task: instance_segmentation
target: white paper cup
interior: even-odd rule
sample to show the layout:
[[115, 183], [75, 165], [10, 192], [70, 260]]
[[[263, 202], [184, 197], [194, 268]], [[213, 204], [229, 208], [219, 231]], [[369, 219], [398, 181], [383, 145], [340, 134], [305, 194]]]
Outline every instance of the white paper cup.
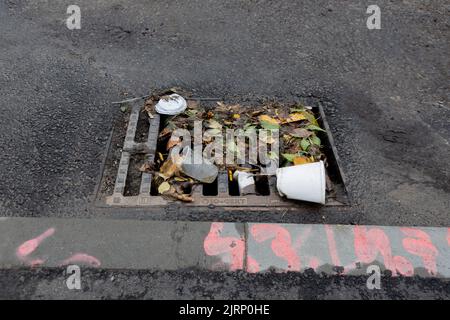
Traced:
[[233, 175], [234, 178], [237, 179], [240, 195], [253, 194], [255, 193], [255, 182], [254, 175], [250, 173], [241, 171], [236, 171]]
[[326, 185], [325, 174], [325, 170], [323, 161], [318, 162], [281, 168], [277, 169], [276, 175], [277, 179], [277, 188], [280, 195], [285, 196], [289, 199], [299, 200], [317, 203], [325, 204], [325, 191]]

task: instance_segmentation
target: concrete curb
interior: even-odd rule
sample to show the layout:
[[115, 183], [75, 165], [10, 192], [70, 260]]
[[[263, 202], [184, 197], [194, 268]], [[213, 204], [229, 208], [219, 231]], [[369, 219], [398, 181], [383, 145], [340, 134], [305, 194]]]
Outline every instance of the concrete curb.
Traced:
[[269, 270], [302, 272], [309, 268], [329, 274], [338, 273], [352, 275], [366, 274], [368, 265], [379, 265], [381, 270], [390, 270], [394, 275], [450, 278], [450, 228], [426, 228], [332, 225], [271, 224], [204, 222], [183, 222], [95, 219], [14, 218], [0, 218], [0, 269], [29, 266], [54, 267], [73, 264], [109, 269], [175, 270], [185, 268], [197, 268], [211, 270], [262, 272]]

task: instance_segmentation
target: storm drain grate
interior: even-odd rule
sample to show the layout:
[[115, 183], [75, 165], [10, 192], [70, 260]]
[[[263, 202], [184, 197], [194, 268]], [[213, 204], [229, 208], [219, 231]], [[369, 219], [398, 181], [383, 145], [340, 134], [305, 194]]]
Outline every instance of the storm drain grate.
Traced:
[[[156, 113], [153, 118], [145, 120], [149, 122], [146, 141], [136, 141], [136, 131], [141, 130], [142, 100], [130, 103], [131, 109], [115, 178], [113, 189], [108, 195], [101, 197], [106, 205], [120, 207], [163, 207], [176, 201], [168, 198], [152, 194], [152, 185], [153, 177], [151, 173], [140, 172], [131, 177], [130, 172], [132, 168], [133, 159], [137, 154], [135, 150], [140, 150], [139, 155], [142, 161], [154, 162], [156, 156], [161, 117]], [[300, 203], [280, 197], [276, 188], [276, 177], [268, 177], [264, 183], [264, 190], [258, 194], [240, 196], [229, 182], [227, 172], [220, 172], [214, 184], [195, 185], [191, 195], [194, 201], [181, 204], [188, 207], [243, 207], [247, 210], [256, 209], [264, 207], [295, 207]], [[343, 206], [349, 204], [343, 178], [335, 148], [328, 124], [325, 119], [325, 115], [320, 103], [312, 107], [319, 121], [326, 132], [321, 135], [324, 146], [324, 151], [327, 157], [329, 165], [327, 171], [333, 186], [333, 193], [327, 193], [326, 206]], [[131, 180], [138, 180], [133, 182], [136, 190], [132, 195], [127, 194], [127, 186]]]

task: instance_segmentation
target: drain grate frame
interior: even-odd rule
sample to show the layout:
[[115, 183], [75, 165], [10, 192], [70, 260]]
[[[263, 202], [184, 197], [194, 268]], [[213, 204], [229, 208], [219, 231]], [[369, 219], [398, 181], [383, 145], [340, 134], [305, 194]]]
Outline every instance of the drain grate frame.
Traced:
[[[104, 161], [101, 178], [98, 184], [94, 202], [96, 207], [107, 208], [165, 208], [174, 204], [192, 209], [196, 207], [203, 208], [217, 208], [256, 211], [268, 209], [295, 209], [300, 210], [317, 208], [322, 206], [297, 201], [293, 201], [280, 197], [276, 189], [276, 177], [269, 177], [268, 182], [269, 195], [248, 195], [240, 196], [230, 195], [227, 172], [219, 172], [217, 180], [217, 195], [203, 195], [203, 185], [196, 185], [192, 193], [193, 202], [187, 203], [169, 199], [163, 196], [151, 194], [153, 177], [151, 173], [141, 173], [138, 195], [126, 195], [127, 178], [129, 180], [130, 162], [133, 155], [132, 150], [136, 148], [145, 148], [144, 159], [152, 163], [155, 159], [161, 118], [157, 113], [149, 122], [147, 137], [145, 142], [136, 142], [136, 134], [144, 101], [137, 100], [127, 103], [131, 111], [127, 120], [126, 132], [122, 136], [116, 132], [118, 128], [113, 128], [106, 158], [112, 153], [120, 153], [120, 162], [109, 169], [116, 172], [112, 190], [107, 191], [103, 190], [102, 186], [107, 178], [105, 174], [108, 164]], [[335, 192], [332, 197], [327, 192], [327, 199], [324, 207], [345, 207], [350, 205], [345, 183], [345, 177], [341, 169], [340, 162], [331, 132], [321, 102], [318, 101], [311, 105], [319, 123], [326, 130], [320, 137], [324, 146], [324, 151], [327, 157], [329, 165], [328, 169], [333, 169], [328, 172], [333, 183]], [[119, 147], [121, 137], [123, 142], [122, 148]], [[117, 137], [114, 143], [113, 136]]]

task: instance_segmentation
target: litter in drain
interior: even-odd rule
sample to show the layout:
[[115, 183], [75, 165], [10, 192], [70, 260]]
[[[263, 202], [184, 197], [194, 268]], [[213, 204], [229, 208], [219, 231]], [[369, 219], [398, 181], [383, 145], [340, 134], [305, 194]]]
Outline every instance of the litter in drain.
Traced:
[[[155, 188], [154, 173], [140, 171], [139, 167], [144, 163], [153, 163], [157, 157], [158, 143], [158, 137], [163, 127], [164, 117], [154, 113], [150, 119], [146, 113], [142, 112], [143, 100], [136, 100], [128, 103], [130, 111], [125, 133], [121, 133], [121, 127], [116, 128], [110, 148], [98, 194], [98, 198], [109, 207], [163, 207], [176, 201], [159, 194]], [[254, 194], [240, 195], [236, 180], [229, 179], [229, 172], [221, 170], [214, 182], [207, 184], [197, 184], [189, 191], [193, 202], [183, 202], [182, 206], [193, 207], [217, 207], [244, 208], [248, 210], [257, 210], [265, 207], [272, 208], [296, 207], [305, 203], [289, 200], [280, 196], [277, 190], [275, 176], [262, 176], [257, 179]], [[320, 133], [324, 153], [328, 161], [327, 174], [333, 185], [333, 193], [327, 192], [325, 206], [343, 206], [348, 204], [343, 175], [339, 166], [339, 161], [330, 131], [321, 102], [312, 103], [312, 109], [320, 125], [325, 131]], [[122, 137], [124, 142], [122, 149], [119, 141]], [[120, 155], [120, 160], [113, 160]]]

